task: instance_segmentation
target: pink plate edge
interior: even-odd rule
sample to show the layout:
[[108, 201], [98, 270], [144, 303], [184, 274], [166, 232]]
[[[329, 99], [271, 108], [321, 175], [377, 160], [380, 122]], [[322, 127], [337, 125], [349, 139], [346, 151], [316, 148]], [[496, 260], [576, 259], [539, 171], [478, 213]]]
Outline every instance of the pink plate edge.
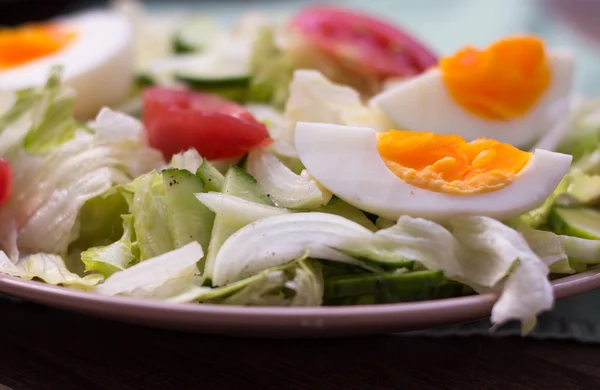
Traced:
[[[488, 317], [498, 296], [491, 294], [407, 303], [336, 307], [250, 307], [207, 304], [180, 304], [123, 297], [115, 297], [74, 290], [0, 274], [0, 292], [52, 307], [132, 324], [168, 329], [235, 336], [281, 338], [341, 337], [391, 333], [454, 324]], [[552, 282], [556, 299], [561, 299], [600, 288], [600, 265], [585, 272], [558, 279]]]

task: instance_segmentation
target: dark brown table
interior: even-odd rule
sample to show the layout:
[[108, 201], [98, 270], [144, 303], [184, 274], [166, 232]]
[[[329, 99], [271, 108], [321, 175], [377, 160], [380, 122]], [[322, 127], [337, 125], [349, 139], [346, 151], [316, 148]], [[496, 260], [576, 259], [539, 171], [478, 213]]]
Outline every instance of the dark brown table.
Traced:
[[391, 336], [329, 340], [266, 340], [229, 338], [183, 333], [132, 326], [83, 316], [29, 304], [15, 304], [0, 301], [0, 384], [16, 390], [67, 389], [109, 389], [114, 390], [137, 389], [156, 390], [181, 389], [356, 389], [461, 389], [538, 389], [543, 390], [600, 389], [600, 348], [576, 343], [526, 340], [517, 338], [496, 339], [484, 338], [457, 338], [435, 339]]

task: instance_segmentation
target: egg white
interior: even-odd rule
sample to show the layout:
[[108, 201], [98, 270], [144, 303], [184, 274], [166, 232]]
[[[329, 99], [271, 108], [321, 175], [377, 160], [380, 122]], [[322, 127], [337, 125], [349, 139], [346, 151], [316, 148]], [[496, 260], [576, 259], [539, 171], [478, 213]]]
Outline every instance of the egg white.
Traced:
[[463, 108], [449, 93], [443, 81], [441, 70], [437, 68], [398, 84], [372, 98], [372, 104], [378, 107], [398, 126], [405, 130], [429, 131], [439, 134], [456, 134], [470, 141], [479, 137], [490, 138], [522, 148], [529, 147], [539, 138], [554, 127], [566, 114], [569, 104], [569, 97], [572, 88], [574, 69], [574, 61], [572, 56], [565, 52], [551, 52], [548, 57], [551, 74], [549, 87], [531, 110], [524, 115], [507, 121], [492, 120], [477, 116]]
[[295, 141], [299, 157], [309, 173], [321, 184], [349, 204], [376, 215], [395, 220], [403, 215], [425, 218], [441, 222], [457, 215], [471, 215], [486, 216], [502, 220], [518, 216], [542, 203], [555, 189], [568, 170], [572, 156], [543, 150], [536, 150], [528, 164], [514, 181], [505, 187], [492, 192], [468, 195], [448, 194], [428, 190], [408, 184], [392, 173], [385, 164], [378, 151], [376, 131], [370, 128], [334, 125], [330, 124], [298, 122], [296, 126]]
[[61, 51], [10, 69], [0, 70], [0, 90], [9, 91], [43, 85], [46, 81], [53, 65], [63, 65], [63, 79], [65, 84], [74, 89], [77, 95], [75, 111], [78, 117], [87, 118], [94, 117], [101, 107], [115, 105], [122, 101], [129, 93], [133, 80], [133, 46], [131, 25], [124, 17], [113, 11], [91, 11], [58, 19], [53, 22], [76, 31], [77, 35], [74, 41]]

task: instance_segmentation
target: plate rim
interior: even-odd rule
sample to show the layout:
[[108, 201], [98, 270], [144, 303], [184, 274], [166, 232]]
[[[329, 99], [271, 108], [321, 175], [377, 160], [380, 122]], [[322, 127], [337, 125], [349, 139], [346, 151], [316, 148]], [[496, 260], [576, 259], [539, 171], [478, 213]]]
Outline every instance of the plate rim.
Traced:
[[[459, 309], [486, 306], [490, 311], [499, 296], [493, 293], [479, 294], [470, 296], [411, 302], [384, 304], [341, 306], [281, 307], [224, 305], [215, 304], [177, 303], [120, 296], [109, 296], [86, 291], [48, 284], [37, 281], [27, 280], [4, 274], [0, 274], [0, 292], [27, 300], [40, 300], [28, 298], [34, 294], [47, 295], [51, 297], [68, 299], [72, 301], [95, 303], [123, 308], [133, 307], [161, 311], [176, 311], [194, 314], [222, 314], [267, 317], [319, 317], [324, 318], [342, 316], [400, 314], [417, 313], [421, 314], [434, 310], [440, 310], [452, 308]], [[552, 281], [554, 296], [556, 300], [595, 290], [600, 288], [600, 264], [592, 267], [585, 272], [566, 276]]]

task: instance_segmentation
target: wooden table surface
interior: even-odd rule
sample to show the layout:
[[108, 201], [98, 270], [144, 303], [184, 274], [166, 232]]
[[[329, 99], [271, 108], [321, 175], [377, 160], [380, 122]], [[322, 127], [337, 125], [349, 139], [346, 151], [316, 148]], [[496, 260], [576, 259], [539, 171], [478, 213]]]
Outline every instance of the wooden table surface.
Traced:
[[0, 301], [0, 390], [4, 390], [3, 385], [13, 390], [74, 389], [109, 389], [114, 390], [137, 389], [245, 389], [254, 387], [264, 389], [417, 389], [421, 390], [436, 389], [538, 389], [543, 390], [600, 389], [600, 350], [595, 346], [566, 342], [537, 341], [520, 339], [460, 338], [434, 339], [391, 336], [329, 340], [268, 340], [229, 338], [183, 333], [132, 326], [68, 313], [31, 304], [16, 304]]

